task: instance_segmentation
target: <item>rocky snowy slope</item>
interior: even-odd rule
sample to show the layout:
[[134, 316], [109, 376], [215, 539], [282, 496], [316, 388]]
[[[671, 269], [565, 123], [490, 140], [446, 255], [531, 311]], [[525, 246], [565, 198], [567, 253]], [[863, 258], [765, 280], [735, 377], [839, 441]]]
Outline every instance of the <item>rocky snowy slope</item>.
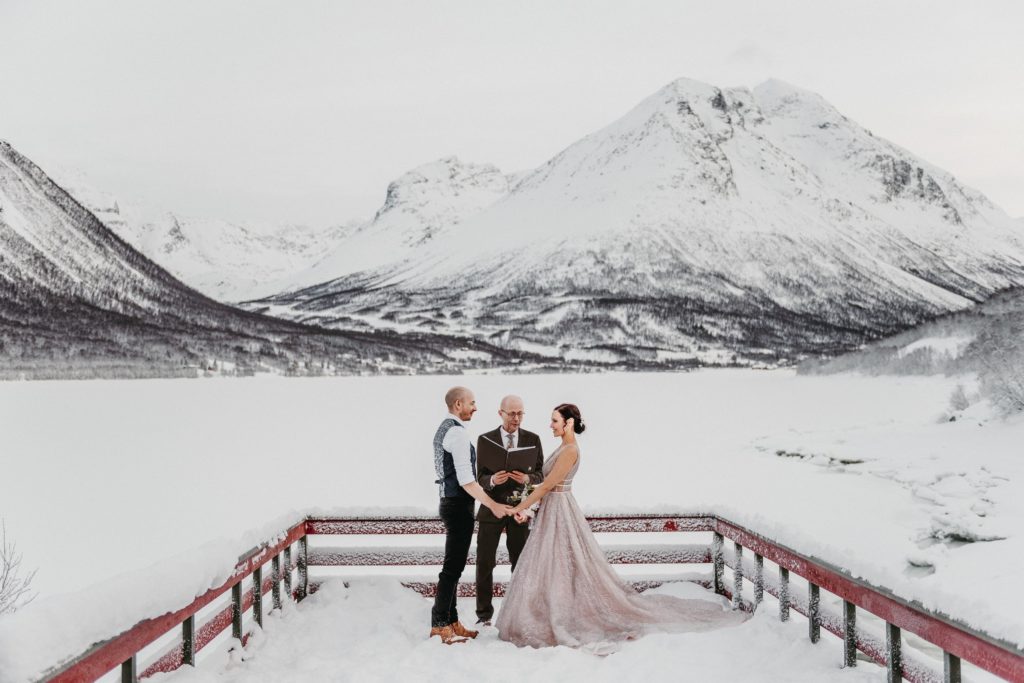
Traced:
[[224, 220], [197, 218], [170, 212], [156, 212], [131, 202], [126, 202], [100, 190], [79, 170], [58, 169], [51, 175], [58, 184], [109, 228], [139, 251], [191, 287], [216, 300], [226, 302], [238, 301], [269, 295], [279, 290], [297, 273], [305, 271], [322, 259], [359, 226], [359, 222], [318, 228], [302, 225], [242, 225]]
[[255, 310], [338, 328], [439, 332], [588, 365], [663, 366], [731, 362], [782, 362], [810, 354], [838, 352], [907, 328], [936, 315], [968, 307], [1003, 288], [1024, 284], [1024, 229], [981, 194], [960, 184], [953, 176], [849, 120], [819, 96], [774, 80], [750, 89], [724, 89], [685, 79], [668, 84], [613, 124], [578, 141], [535, 170], [511, 180], [489, 167], [469, 167], [449, 159], [413, 172], [393, 183], [378, 217], [278, 294], [250, 304]]
[[197, 366], [213, 366], [250, 372], [260, 370], [367, 372], [407, 371], [446, 367], [445, 345], [426, 335], [397, 336], [387, 332], [371, 334], [328, 332], [232, 308], [214, 301], [189, 288], [124, 242], [35, 165], [5, 142], [0, 142], [0, 377], [109, 376], [194, 374]]

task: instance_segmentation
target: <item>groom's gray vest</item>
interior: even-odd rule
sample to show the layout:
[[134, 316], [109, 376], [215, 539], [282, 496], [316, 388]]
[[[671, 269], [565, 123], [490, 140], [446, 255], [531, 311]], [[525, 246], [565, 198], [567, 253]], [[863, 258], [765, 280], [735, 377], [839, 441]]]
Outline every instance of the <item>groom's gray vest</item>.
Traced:
[[[443, 441], [449, 429], [454, 428], [465, 428], [459, 422], [452, 418], [446, 418], [439, 426], [433, 441], [435, 469], [438, 477], [435, 483], [439, 484], [439, 497], [463, 497], [473, 501], [472, 496], [459, 485], [456, 475], [452, 453], [444, 449]], [[476, 451], [474, 446], [470, 444], [471, 463], [474, 479], [476, 478]]]

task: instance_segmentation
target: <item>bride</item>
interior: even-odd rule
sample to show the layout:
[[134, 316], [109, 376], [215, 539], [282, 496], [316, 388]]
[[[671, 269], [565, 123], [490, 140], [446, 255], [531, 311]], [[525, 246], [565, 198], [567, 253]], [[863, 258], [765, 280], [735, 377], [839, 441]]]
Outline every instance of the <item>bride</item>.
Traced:
[[561, 444], [544, 463], [544, 481], [513, 511], [521, 522], [531, 505], [543, 499], [529, 539], [519, 560], [495, 624], [500, 638], [520, 646], [538, 647], [560, 645], [585, 648], [601, 653], [615, 650], [614, 642], [633, 639], [651, 631], [699, 631], [740, 623], [746, 617], [706, 601], [683, 599], [665, 595], [642, 595], [619, 578], [607, 561], [571, 492], [572, 483], [580, 465], [580, 450], [575, 436], [586, 429], [579, 410], [574, 404], [560, 404], [552, 413], [550, 426], [554, 435], [561, 438]]

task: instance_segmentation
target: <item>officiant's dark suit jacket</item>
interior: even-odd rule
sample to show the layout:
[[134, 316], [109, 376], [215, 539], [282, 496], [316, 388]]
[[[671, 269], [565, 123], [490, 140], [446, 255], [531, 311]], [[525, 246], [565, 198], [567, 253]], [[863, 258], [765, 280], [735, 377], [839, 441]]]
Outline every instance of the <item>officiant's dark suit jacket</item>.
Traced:
[[[508, 498], [516, 489], [521, 489], [521, 485], [510, 479], [503, 484], [492, 487], [490, 480], [492, 475], [497, 473], [488, 469], [481, 464], [478, 468], [478, 481], [491, 498], [500, 503], [508, 504]], [[543, 482], [543, 472], [544, 457], [540, 437], [536, 434], [520, 428], [517, 447], [524, 447], [535, 446], [537, 450], [537, 461], [535, 469], [530, 475], [530, 482], [535, 485]], [[481, 439], [488, 438], [496, 443], [503, 444], [499, 427], [492, 431], [483, 434], [479, 437], [477, 447], [478, 453], [482, 446]], [[476, 519], [483, 522], [500, 522], [494, 516], [490, 509], [481, 505]]]

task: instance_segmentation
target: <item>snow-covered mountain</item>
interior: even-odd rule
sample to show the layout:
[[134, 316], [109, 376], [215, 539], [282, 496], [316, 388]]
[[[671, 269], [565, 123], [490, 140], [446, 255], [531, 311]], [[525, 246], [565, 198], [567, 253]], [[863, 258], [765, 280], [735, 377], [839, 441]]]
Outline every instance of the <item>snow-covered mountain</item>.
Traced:
[[53, 176], [57, 183], [124, 240], [190, 286], [219, 301], [230, 302], [266, 296], [282, 289], [297, 274], [305, 271], [322, 259], [359, 226], [359, 222], [319, 228], [302, 225], [243, 225], [223, 220], [191, 217], [166, 211], [157, 212], [116, 198], [96, 188], [83, 173], [71, 169], [58, 169]]
[[[428, 330], [487, 340], [503, 347], [594, 364], [643, 365], [773, 361], [848, 349], [942, 313], [965, 308], [1003, 288], [1024, 283], [1024, 231], [1019, 223], [951, 175], [851, 121], [817, 95], [774, 80], [752, 89], [724, 89], [682, 78], [653, 94], [619, 120], [573, 144], [540, 167], [513, 180], [505, 193], [497, 171], [486, 172], [471, 201], [462, 202], [470, 173], [412, 173], [393, 184], [378, 218], [359, 233], [361, 242], [391, 245], [380, 258], [365, 259], [348, 243], [281, 294], [250, 304], [269, 313], [344, 329]], [[401, 219], [400, 228], [386, 221], [390, 215]]]
[[355, 227], [351, 225], [332, 226], [323, 230], [301, 225], [278, 226], [269, 232], [262, 232], [233, 223], [216, 219], [197, 219], [169, 213], [155, 221], [134, 224], [121, 235], [140, 250], [194, 288], [220, 301], [231, 302], [262, 296], [280, 289], [294, 274], [306, 270], [334, 248]]
[[481, 211], [508, 194], [516, 177], [503, 174], [494, 166], [463, 163], [454, 156], [414, 168], [389, 185], [384, 203], [372, 220], [357, 227], [328, 254], [305, 272], [297, 272], [284, 285], [289, 288], [312, 285], [335, 278], [342, 274], [378, 267], [406, 258], [413, 258], [420, 248], [452, 232], [465, 218]]
[[0, 140], [0, 377], [136, 376], [194, 374], [197, 366], [252, 372], [262, 370], [302, 372], [408, 372], [419, 369], [451, 370], [453, 361], [444, 353], [444, 345], [426, 336], [400, 338], [392, 333], [361, 334], [330, 332], [244, 311], [218, 303], [185, 285], [130, 246], [52, 180], [38, 166]]

